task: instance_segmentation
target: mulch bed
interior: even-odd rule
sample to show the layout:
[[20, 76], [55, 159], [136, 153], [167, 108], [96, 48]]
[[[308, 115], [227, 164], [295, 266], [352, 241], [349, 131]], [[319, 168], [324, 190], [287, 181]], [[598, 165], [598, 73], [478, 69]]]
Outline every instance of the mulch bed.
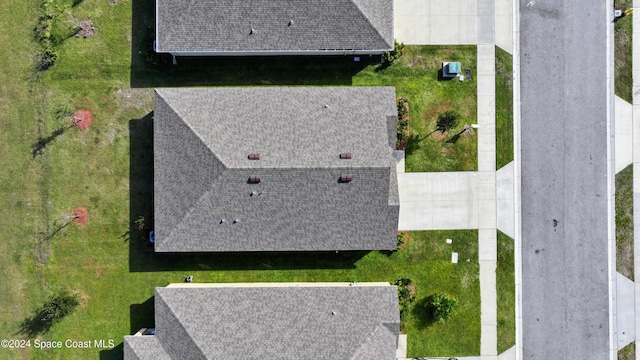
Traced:
[[92, 20], [88, 19], [83, 19], [80, 23], [78, 27], [76, 28], [77, 32], [75, 36], [78, 38], [86, 38], [95, 35], [95, 29], [93, 25]]
[[92, 119], [91, 113], [87, 110], [77, 110], [73, 115], [73, 120], [77, 128], [82, 130], [86, 129], [91, 125]]
[[82, 226], [86, 224], [88, 220], [88, 212], [86, 208], [84, 207], [77, 207], [72, 211], [71, 215], [74, 217], [73, 222], [77, 223], [77, 224]]

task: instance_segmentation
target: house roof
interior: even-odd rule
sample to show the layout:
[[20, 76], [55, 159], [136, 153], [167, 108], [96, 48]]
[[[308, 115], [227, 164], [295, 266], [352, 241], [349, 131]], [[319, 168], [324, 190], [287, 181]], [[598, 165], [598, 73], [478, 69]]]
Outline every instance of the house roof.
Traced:
[[398, 295], [396, 286], [304, 286], [290, 284], [286, 286], [181, 287], [156, 288], [155, 305], [155, 336], [125, 336], [125, 360], [206, 359], [311, 359], [370, 360], [395, 359], [399, 329]]
[[227, 0], [157, 0], [157, 52], [201, 51], [299, 51], [322, 50], [356, 50], [360, 49], [381, 50], [393, 50], [393, 0], [300, 0], [293, 2], [289, 0], [251, 0], [247, 1]]
[[[394, 89], [389, 87], [300, 87], [296, 88], [217, 88], [157, 89], [154, 128], [155, 251], [163, 252], [239, 251], [303, 251], [395, 249], [399, 206], [395, 162], [392, 156], [397, 118]], [[351, 159], [339, 159], [342, 153], [351, 153]], [[260, 160], [249, 160], [249, 154], [259, 154]], [[351, 175], [351, 182], [340, 181], [343, 175]], [[250, 181], [256, 175], [260, 182]]]

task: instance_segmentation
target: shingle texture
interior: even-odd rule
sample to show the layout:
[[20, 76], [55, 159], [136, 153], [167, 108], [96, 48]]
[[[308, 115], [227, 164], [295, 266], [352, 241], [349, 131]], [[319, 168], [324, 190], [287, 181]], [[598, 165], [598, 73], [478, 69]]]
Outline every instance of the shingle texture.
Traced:
[[244, 1], [230, 0], [157, 0], [157, 52], [203, 51], [299, 51], [322, 50], [393, 50], [393, 0], [248, 0]]
[[[396, 121], [395, 89], [379, 87], [306, 87], [302, 88], [247, 88], [157, 89], [154, 126], [154, 161], [155, 251], [162, 252], [287, 251], [317, 251], [395, 249], [399, 206], [395, 162], [392, 156]], [[350, 151], [352, 159], [343, 161], [338, 155]], [[351, 175], [352, 182], [340, 182], [341, 175]], [[250, 153], [260, 153], [260, 160], [249, 160]], [[248, 180], [253, 176], [260, 176], [259, 184]]]
[[204, 359], [277, 359], [370, 360], [395, 359], [399, 329], [399, 320], [397, 287], [389, 286], [292, 287], [217, 287], [157, 288], [155, 298], [156, 336], [125, 336], [125, 360]]

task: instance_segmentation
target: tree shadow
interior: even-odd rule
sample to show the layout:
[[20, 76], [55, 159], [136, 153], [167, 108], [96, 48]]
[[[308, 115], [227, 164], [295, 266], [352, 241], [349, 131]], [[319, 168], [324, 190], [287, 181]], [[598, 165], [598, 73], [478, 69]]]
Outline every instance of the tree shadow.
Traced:
[[62, 135], [68, 130], [76, 126], [73, 124], [66, 127], [62, 126], [52, 132], [49, 136], [45, 137], [39, 137], [37, 141], [31, 145], [31, 149], [32, 149], [31, 153], [32, 159], [35, 159], [38, 155], [42, 155], [48, 145], [52, 142], [58, 137]]
[[461, 135], [468, 131], [470, 131], [471, 127], [466, 127], [464, 128], [456, 134], [446, 141], [446, 143], [455, 144], [460, 139]]
[[158, 54], [153, 51], [153, 42], [155, 38], [155, 0], [133, 0], [132, 9], [132, 40], [130, 84], [132, 88], [155, 87], [204, 86], [290, 85], [351, 85], [353, 76], [369, 65], [380, 62], [379, 56], [359, 56], [359, 61], [355, 61], [353, 56], [248, 56], [224, 57], [177, 57], [177, 65], [173, 65], [171, 54]]
[[27, 338], [35, 338], [39, 335], [48, 332], [53, 324], [52, 322], [42, 320], [43, 317], [42, 310], [38, 310], [33, 316], [27, 318], [20, 323], [19, 328], [18, 334], [25, 336]]
[[49, 331], [52, 326], [66, 316], [73, 312], [79, 303], [76, 297], [67, 293], [63, 293], [53, 298], [46, 301], [47, 302], [34, 311], [33, 316], [27, 318], [20, 323], [18, 334], [22, 335], [28, 338], [34, 338]]
[[100, 360], [122, 360], [124, 357], [124, 347], [123, 343], [120, 343], [112, 349], [99, 351]]
[[420, 149], [420, 143], [425, 140], [434, 133], [439, 130], [436, 129], [426, 135], [422, 137], [419, 136], [419, 134], [410, 134], [407, 139], [405, 147], [405, 153], [407, 157]]
[[437, 321], [430, 310], [428, 310], [427, 301], [426, 297], [415, 302], [411, 311], [412, 315], [417, 319], [417, 324], [419, 328], [425, 328], [430, 326], [437, 322]]

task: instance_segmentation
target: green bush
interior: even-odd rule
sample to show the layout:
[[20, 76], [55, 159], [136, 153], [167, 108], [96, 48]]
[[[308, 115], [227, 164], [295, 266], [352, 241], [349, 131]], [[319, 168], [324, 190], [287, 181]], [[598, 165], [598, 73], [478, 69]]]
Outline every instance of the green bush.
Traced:
[[72, 313], [79, 304], [78, 296], [67, 291], [63, 291], [52, 297], [40, 307], [36, 310], [33, 316], [24, 320], [20, 325], [20, 333], [31, 338], [43, 333], [48, 332], [52, 325], [60, 321], [66, 316]]
[[443, 293], [436, 293], [428, 296], [425, 303], [427, 310], [432, 317], [440, 323], [445, 323], [449, 318], [452, 315], [456, 312], [458, 307], [458, 303], [456, 299]]
[[406, 145], [406, 141], [410, 135], [408, 126], [410, 121], [409, 107], [409, 103], [407, 99], [403, 96], [399, 96], [397, 100], [398, 119], [397, 126], [397, 130], [396, 149], [404, 149]]
[[411, 304], [415, 299], [415, 288], [411, 285], [412, 281], [410, 278], [398, 278], [395, 283], [398, 287], [399, 308], [400, 312], [401, 328], [402, 330], [404, 327], [404, 316], [408, 311]]
[[399, 58], [403, 55], [405, 50], [404, 43], [398, 43], [395, 39], [394, 42], [394, 50], [390, 51], [386, 51], [384, 54], [384, 59], [385, 63], [389, 64], [389, 65]]
[[459, 113], [453, 110], [449, 110], [438, 115], [437, 124], [437, 130], [444, 133], [444, 132], [452, 129], [456, 127], [461, 116]]

